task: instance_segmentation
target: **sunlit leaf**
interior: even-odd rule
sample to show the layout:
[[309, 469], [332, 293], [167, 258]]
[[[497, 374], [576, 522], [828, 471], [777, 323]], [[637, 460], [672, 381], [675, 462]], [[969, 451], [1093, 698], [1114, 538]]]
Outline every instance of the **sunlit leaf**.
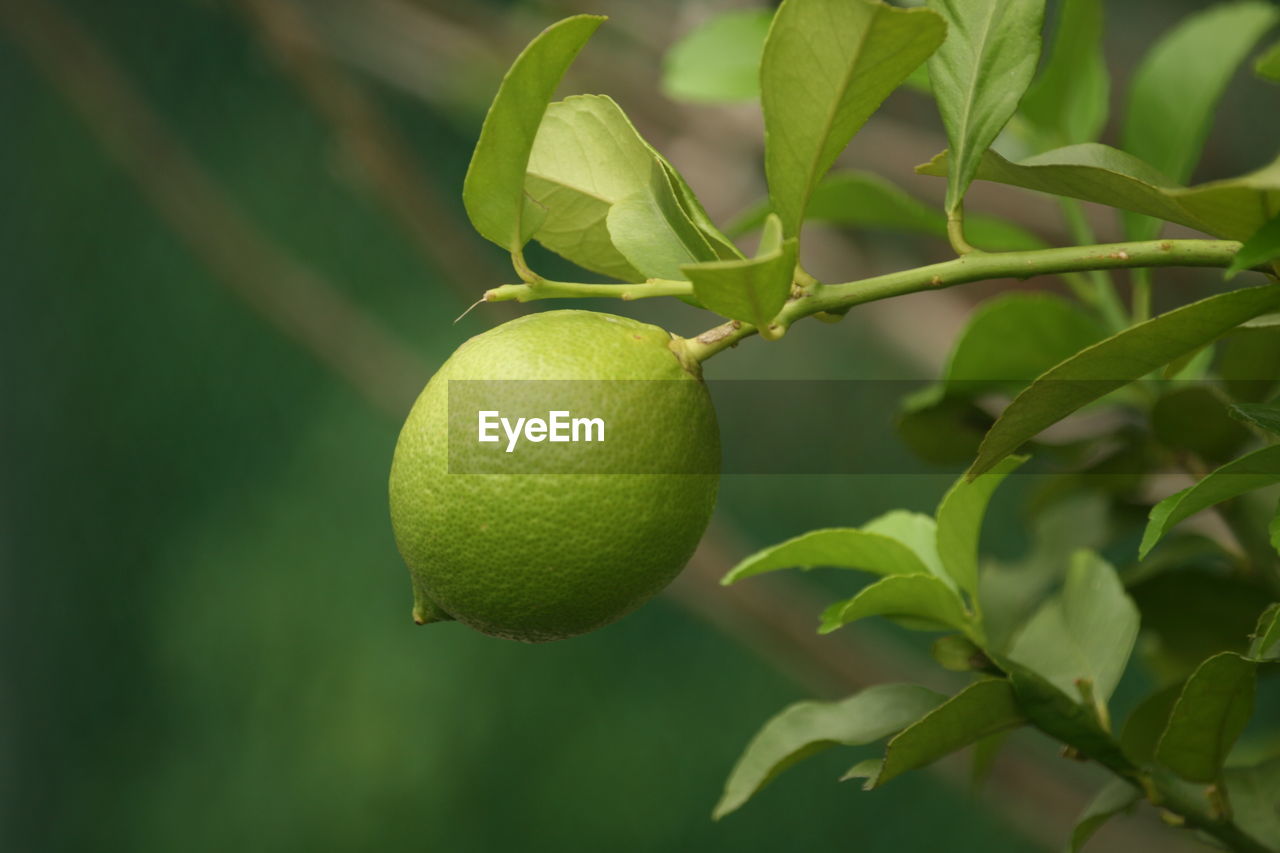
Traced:
[[766, 36], [773, 17], [773, 9], [758, 8], [732, 10], [715, 15], [688, 33], [668, 51], [665, 59], [662, 85], [667, 95], [676, 100], [692, 102], [731, 102], [755, 99], [759, 96], [760, 63]]
[[946, 208], [949, 214], [957, 210], [985, 152], [1016, 111], [1019, 102], [1033, 78], [1039, 59], [1045, 0], [930, 0], [930, 5], [947, 21], [947, 39], [929, 61], [929, 75], [956, 165], [948, 181]]
[[866, 587], [850, 599], [833, 604], [824, 611], [819, 633], [829, 633], [855, 621], [873, 616], [881, 616], [904, 619], [937, 630], [953, 629], [970, 630], [969, 617], [957, 592], [934, 574], [898, 575], [888, 576]]
[[1208, 784], [1217, 781], [1230, 749], [1245, 727], [1253, 711], [1256, 664], [1232, 652], [1225, 652], [1208, 659], [1189, 678], [1171, 712], [1167, 726], [1156, 748], [1156, 760], [1189, 781]]
[[904, 544], [888, 536], [857, 529], [845, 528], [815, 530], [774, 546], [759, 551], [742, 561], [722, 578], [721, 583], [725, 585], [756, 575], [787, 568], [810, 569], [818, 566], [861, 570], [883, 575], [924, 573], [928, 570], [915, 553]]
[[960, 478], [943, 497], [937, 512], [937, 537], [939, 554], [945, 568], [962, 590], [976, 596], [978, 588], [978, 553], [980, 534], [987, 507], [993, 493], [1006, 476], [1026, 461], [1026, 457], [1012, 457], [993, 467], [987, 475], [972, 479]]
[[777, 12], [765, 44], [761, 68], [761, 95], [766, 131], [766, 171], [770, 195], [787, 237], [797, 235], [810, 196], [837, 156], [885, 98], [940, 45], [944, 35], [943, 21], [926, 9], [898, 9], [873, 0], [785, 0]]
[[1205, 509], [1250, 491], [1280, 482], [1280, 445], [1272, 445], [1250, 453], [1222, 466], [1203, 478], [1195, 485], [1161, 501], [1152, 508], [1149, 521], [1139, 551], [1140, 557], [1144, 557], [1167, 532], [1180, 522]]
[[722, 796], [712, 815], [717, 820], [737, 809], [784, 770], [802, 760], [834, 745], [860, 745], [874, 742], [901, 730], [937, 706], [945, 698], [925, 688], [904, 684], [890, 684], [871, 687], [838, 702], [807, 701], [791, 705], [767, 722], [750, 742], [729, 776]]
[[463, 201], [472, 224], [481, 235], [513, 253], [519, 252], [537, 227], [537, 211], [530, 219], [525, 193], [525, 172], [543, 114], [565, 72], [579, 51], [604, 19], [600, 16], [577, 15], [553, 24], [536, 37], [517, 58], [506, 74], [485, 118], [464, 182]]
[[1132, 327], [1086, 349], [1043, 374], [1013, 400], [988, 433], [968, 474], [971, 478], [988, 470], [1035, 435], [1083, 406], [1159, 368], [1183, 354], [1194, 351], [1247, 320], [1280, 307], [1280, 284], [1219, 294], [1182, 307]]
[[1061, 5], [1055, 36], [1043, 69], [1022, 100], [1019, 111], [1036, 129], [1040, 138], [1049, 140], [1049, 147], [1095, 141], [1105, 125], [1109, 110], [1110, 81], [1102, 48], [1104, 14], [1102, 0], [1066, 0]]

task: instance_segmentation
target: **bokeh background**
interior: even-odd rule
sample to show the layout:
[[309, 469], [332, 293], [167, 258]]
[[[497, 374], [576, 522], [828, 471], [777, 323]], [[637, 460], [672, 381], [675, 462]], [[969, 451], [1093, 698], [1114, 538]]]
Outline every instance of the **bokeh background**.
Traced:
[[[963, 762], [950, 761], [869, 795], [833, 780], [866, 752], [842, 749], [790, 771], [742, 811], [714, 824], [708, 817], [730, 766], [760, 723], [791, 700], [843, 695], [876, 680], [917, 680], [946, 689], [921, 647], [883, 626], [855, 626], [826, 639], [812, 634], [825, 590], [851, 590], [849, 578], [774, 578], [721, 590], [714, 578], [751, 549], [819, 525], [854, 524], [894, 507], [931, 510], [948, 477], [727, 476], [711, 534], [687, 573], [668, 594], [603, 632], [548, 646], [525, 646], [481, 636], [456, 625], [412, 626], [408, 583], [387, 523], [385, 480], [399, 423], [426, 377], [462, 340], [534, 306], [482, 306], [453, 322], [487, 288], [512, 278], [499, 251], [470, 232], [459, 200], [462, 177], [489, 96], [518, 47], [555, 18], [582, 10], [611, 14], [563, 89], [611, 93], [724, 221], [762, 193], [756, 108], [689, 106], [666, 99], [659, 85], [664, 48], [729, 0], [446, 2], [442, 0], [0, 0], [0, 643], [0, 849], [18, 851], [772, 850], [841, 845], [866, 850], [1032, 851], [1056, 848], [1096, 779], [1033, 738], [1014, 738], [982, 791], [971, 790]], [[712, 378], [893, 378], [930, 376], [973, 302], [1012, 285], [997, 283], [859, 308], [840, 326], [811, 324], [773, 345], [754, 340], [707, 365]], [[910, 171], [945, 146], [931, 103], [899, 92], [846, 153], [845, 162], [883, 172], [929, 200], [941, 198], [941, 183]], [[1266, 162], [1280, 130], [1274, 95], [1243, 74], [1225, 101], [1198, 178], [1235, 175]], [[814, 228], [807, 262], [815, 273], [844, 279], [943, 258], [945, 246], [876, 233], [855, 236]], [[1108, 4], [1116, 108], [1135, 57], [1195, 2], [1128, 0]], [[1053, 208], [1027, 196], [981, 186], [972, 204], [1064, 241]], [[1009, 559], [1026, 547], [1017, 484], [1000, 497], [986, 541]], [[681, 303], [596, 304], [692, 335], [710, 319]], [[1108, 828], [1097, 849], [1174, 849], [1147, 815]], [[1201, 291], [1206, 278], [1169, 272], [1157, 292], [1172, 303]], [[539, 269], [572, 278], [562, 261], [538, 253]]]

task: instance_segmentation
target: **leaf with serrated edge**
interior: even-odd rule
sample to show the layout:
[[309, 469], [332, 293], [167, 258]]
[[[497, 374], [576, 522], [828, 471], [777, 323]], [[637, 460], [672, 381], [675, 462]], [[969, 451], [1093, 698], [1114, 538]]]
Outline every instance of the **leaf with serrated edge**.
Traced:
[[796, 236], [812, 191], [840, 153], [883, 100], [940, 45], [946, 28], [938, 15], [926, 9], [900, 9], [870, 0], [784, 0], [775, 16], [765, 44], [761, 67], [761, 97], [766, 137], [765, 165], [770, 195], [787, 237]]
[[929, 5], [947, 21], [947, 38], [928, 63], [930, 79], [957, 166], [947, 183], [946, 208], [949, 214], [957, 212], [982, 157], [1015, 112], [1036, 71], [1041, 47], [1041, 32], [1044, 16], [1044, 0], [931, 0]]
[[1078, 853], [1099, 828], [1113, 817], [1128, 810], [1141, 799], [1140, 791], [1123, 779], [1111, 779], [1099, 790], [1081, 815], [1072, 831], [1069, 848], [1070, 853]]
[[824, 611], [819, 633], [829, 633], [854, 621], [873, 616], [903, 618], [967, 631], [972, 628], [959, 595], [940, 578], [931, 574], [909, 575], [890, 575], [866, 587], [850, 599], [833, 604]]
[[1061, 4], [1055, 37], [1046, 62], [1040, 74], [1021, 101], [1019, 111], [1037, 130], [1038, 138], [1052, 141], [1045, 147], [1095, 141], [1105, 125], [1109, 109], [1110, 80], [1102, 48], [1103, 22], [1103, 0], [1066, 0]]
[[[985, 152], [976, 178], [1057, 195], [1062, 195], [1159, 218], [1227, 239], [1244, 240], [1253, 234], [1280, 209], [1280, 158], [1258, 170], [1242, 176], [1185, 187], [1134, 156], [1105, 145], [1088, 143], [1056, 149], [1013, 163], [992, 151]], [[949, 154], [944, 152], [916, 169], [918, 173], [942, 177], [949, 175]]]
[[485, 118], [464, 182], [463, 202], [472, 224], [481, 235], [513, 253], [518, 253], [536, 228], [526, 221], [525, 172], [543, 114], [563, 75], [579, 51], [604, 19], [600, 16], [577, 15], [553, 24], [536, 37], [517, 58], [505, 75]]
[[773, 14], [771, 9], [756, 8], [732, 10], [715, 15], [683, 36], [666, 54], [662, 82], [664, 92], [674, 100], [690, 102], [734, 102], [758, 98], [761, 55]]
[[937, 537], [939, 554], [945, 569], [960, 587], [971, 595], [976, 595], [978, 588], [978, 549], [982, 524], [990, 498], [1005, 477], [1026, 461], [1028, 457], [1011, 457], [992, 468], [988, 474], [979, 478], [958, 480], [944, 496], [937, 510]]
[[924, 766], [990, 735], [1023, 725], [1027, 720], [1019, 708], [1009, 682], [1003, 679], [984, 679], [970, 685], [894, 736], [888, 743], [883, 764], [876, 775], [868, 779], [864, 786], [868, 790], [878, 787], [904, 772]]
[[901, 730], [938, 705], [945, 697], [921, 687], [903, 684], [888, 684], [871, 687], [838, 702], [806, 701], [789, 706], [766, 723], [748, 745], [729, 776], [722, 796], [712, 815], [718, 819], [737, 809], [781, 772], [799, 761], [834, 745], [860, 745], [874, 742]]
[[766, 222], [756, 257], [744, 260], [721, 260], [681, 266], [682, 273], [692, 283], [695, 296], [707, 308], [730, 319], [754, 324], [767, 336], [767, 327], [782, 308], [790, 294], [797, 258], [797, 242], [795, 238], [782, 239], [782, 228], [777, 216], [772, 214]]
[[1088, 680], [1094, 699], [1104, 708], [1119, 681], [1136, 641], [1139, 624], [1138, 610], [1125, 591], [1113, 568], [1093, 552], [1080, 550], [1073, 558], [1062, 593], [1044, 604], [1015, 639], [1008, 653], [1010, 658], [1034, 670], [1066, 694], [1085, 699], [1078, 682]]
[[1233, 652], [1224, 652], [1208, 659], [1195, 671], [1184, 686], [1156, 749], [1156, 760], [1189, 781], [1209, 784], [1218, 780], [1231, 747], [1242, 732], [1252, 713], [1256, 686], [1256, 664]]
[[1145, 557], [1166, 533], [1180, 522], [1201, 511], [1238, 495], [1280, 482], [1280, 445], [1272, 445], [1245, 455], [1222, 466], [1200, 480], [1196, 485], [1170, 496], [1153, 507], [1139, 550], [1139, 558]]
[[1256, 661], [1280, 660], [1280, 602], [1271, 605], [1262, 615], [1252, 636], [1248, 656]]
[[1209, 343], [1249, 319], [1280, 308], [1280, 284], [1219, 294], [1174, 310], [1130, 328], [1084, 350], [1041, 375], [1006, 408], [983, 440], [978, 457], [965, 476], [972, 477], [987, 471], [1035, 435], [1089, 403]]

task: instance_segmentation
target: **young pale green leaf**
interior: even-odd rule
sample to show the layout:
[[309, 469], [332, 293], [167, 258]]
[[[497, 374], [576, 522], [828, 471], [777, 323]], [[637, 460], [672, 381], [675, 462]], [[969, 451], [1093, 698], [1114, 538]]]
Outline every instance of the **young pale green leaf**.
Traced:
[[1266, 0], [1248, 0], [1220, 4], [1188, 17], [1160, 38], [1141, 62], [1131, 84], [1125, 123], [1122, 132], [1123, 148], [1179, 183], [1188, 179], [1199, 157], [1217, 104], [1232, 77], [1261, 37], [1280, 19], [1280, 9]]
[[[942, 212], [912, 196], [881, 176], [867, 172], [849, 170], [831, 173], [813, 191], [804, 219], [854, 228], [878, 228], [947, 238], [946, 218]], [[1046, 248], [1044, 241], [1019, 226], [995, 217], [975, 215], [966, 218], [967, 233], [974, 244], [987, 251], [1019, 251]], [[741, 234], [758, 227], [772, 210], [772, 205], [766, 200], [738, 217], [727, 229], [730, 233]]]
[[949, 393], [972, 396], [994, 390], [1018, 390], [1045, 371], [1107, 336], [1100, 323], [1073, 303], [1050, 293], [1010, 292], [985, 301], [974, 311], [954, 347], [944, 370], [943, 379]]
[[1263, 431], [1280, 436], [1280, 403], [1238, 403], [1230, 406], [1229, 410], [1232, 416], [1244, 423], [1249, 424]]
[[[1062, 593], [1044, 604], [1015, 639], [1008, 653], [1009, 658], [1035, 671], [1067, 695], [1095, 701], [1102, 712], [1120, 679], [1136, 641], [1139, 624], [1139, 612], [1125, 591], [1113, 568], [1092, 551], [1081, 551], [1074, 555]], [[1081, 688], [1081, 682], [1088, 682], [1088, 694]]]
[[[989, 150], [977, 170], [977, 178], [1098, 203], [1181, 224], [1226, 239], [1246, 240], [1265, 224], [1280, 205], [1280, 158], [1256, 171], [1242, 176], [1184, 187], [1135, 156], [1095, 142], [1057, 149], [1014, 163]], [[942, 177], [950, 175], [949, 154], [944, 152], [916, 169], [919, 173]]]
[[705, 307], [730, 319], [755, 324], [765, 338], [770, 337], [768, 326], [781, 310], [790, 294], [797, 257], [797, 240], [793, 237], [784, 239], [781, 222], [775, 214], [766, 221], [756, 256], [748, 260], [719, 260], [681, 266], [681, 271], [692, 283], [695, 295]]
[[930, 573], [946, 578], [937, 549], [936, 523], [933, 517], [925, 514], [903, 510], [892, 510], [865, 523], [861, 528], [864, 532], [887, 536], [898, 541], [913, 551]]
[[600, 16], [577, 15], [553, 24], [536, 37], [517, 58], [506, 74], [485, 118], [464, 182], [463, 201], [472, 224], [480, 234], [508, 251], [517, 254], [538, 227], [537, 206], [531, 218], [525, 194], [525, 172], [544, 112], [566, 70], [582, 47], [604, 19]]
[[1182, 692], [1183, 682], [1179, 682], [1149, 695], [1129, 714], [1121, 731], [1120, 742], [1125, 754], [1136, 764], [1148, 764], [1154, 760], [1157, 745], [1167, 725], [1174, 706]]
[[940, 45], [946, 30], [939, 16], [925, 9], [898, 9], [874, 0], [784, 0], [775, 16], [765, 44], [761, 68], [761, 96], [766, 136], [765, 166], [770, 195], [787, 237], [797, 235], [811, 194], [838, 155], [884, 99]]
[[1102, 0], [1066, 0], [1062, 3], [1055, 35], [1047, 63], [1021, 101], [1020, 112], [1035, 129], [1038, 137], [1049, 142], [1043, 148], [1095, 141], [1105, 125], [1109, 110], [1110, 82], [1102, 47], [1104, 17]]
[[718, 819], [734, 811], [788, 767], [829, 747], [840, 744], [851, 746], [871, 743], [901, 730], [937, 706], [945, 697], [921, 687], [904, 684], [886, 684], [868, 688], [839, 702], [806, 701], [791, 705], [767, 722], [751, 741], [731, 772], [712, 817]]
[[1184, 686], [1156, 749], [1155, 760], [1189, 781], [1208, 784], [1218, 781], [1229, 750], [1244, 729], [1252, 713], [1256, 686], [1256, 664], [1232, 652], [1224, 652], [1208, 659], [1193, 673]]
[[1260, 267], [1280, 259], [1280, 215], [1277, 215], [1247, 239], [1229, 268], [1225, 271], [1225, 278], [1229, 280], [1242, 271], [1256, 267]]
[[[702, 233], [690, 221], [677, 195], [668, 164], [644, 141], [618, 105], [605, 95], [579, 95], [548, 105], [528, 162], [526, 193], [546, 214], [533, 236], [546, 247], [585, 268], [626, 281], [641, 281], [648, 277], [679, 278], [678, 264], [717, 258]], [[611, 230], [610, 218], [615, 207], [622, 207]]]
[[936, 512], [938, 551], [944, 567], [960, 588], [972, 596], [977, 594], [979, 578], [978, 563], [980, 534], [987, 507], [995, 490], [1010, 473], [1026, 461], [1028, 457], [1009, 457], [982, 477], [958, 479], [944, 496]]
[[1045, 733], [1076, 749], [1082, 756], [1091, 759], [1121, 775], [1130, 776], [1136, 769], [1119, 745], [1099, 722], [1096, 710], [1071, 698], [1038, 673], [1014, 661], [1002, 658], [996, 661], [1008, 675], [1015, 690], [1019, 706], [1030, 720]]
[[946, 208], [949, 215], [956, 213], [985, 153], [1015, 112], [1036, 71], [1041, 45], [1041, 32], [1044, 16], [1044, 0], [930, 0], [929, 5], [947, 21], [947, 39], [929, 61], [929, 75], [956, 165], [948, 179]]
[[984, 438], [979, 454], [966, 476], [972, 477], [989, 470], [1033, 436], [1086, 405], [1186, 354], [1206, 345], [1247, 320], [1280, 308], [1280, 285], [1270, 285], [1216, 295], [1182, 307], [1132, 327], [1086, 349], [1044, 373], [1014, 399]]
[[1270, 605], [1260, 617], [1251, 638], [1248, 657], [1257, 661], [1280, 660], [1280, 603]]
[[754, 99], [759, 96], [760, 65], [766, 36], [773, 18], [773, 10], [764, 8], [727, 11], [712, 17], [688, 33], [668, 51], [665, 59], [662, 85], [666, 94], [674, 100], [689, 102], [734, 102]]
[[1275, 757], [1260, 764], [1248, 767], [1228, 767], [1223, 774], [1228, 797], [1233, 809], [1233, 820], [1244, 832], [1263, 845], [1270, 845], [1271, 850], [1280, 851], [1280, 791], [1280, 757]]
[[1242, 494], [1280, 482], [1280, 445], [1271, 445], [1245, 455], [1215, 470], [1191, 487], [1162, 500], [1153, 507], [1139, 550], [1140, 559], [1145, 557], [1167, 532], [1180, 522], [1205, 509]]
[[969, 617], [958, 594], [936, 575], [929, 574], [897, 575], [888, 576], [864, 588], [850, 599], [833, 604], [824, 611], [819, 632], [825, 634], [858, 620], [873, 616], [883, 616], [901, 619], [936, 630], [951, 628], [967, 631], [971, 629]]
[[863, 788], [869, 790], [878, 787], [907, 771], [927, 765], [949, 754], [993, 734], [1015, 728], [1024, 724], [1027, 720], [1019, 708], [1009, 682], [1004, 679], [984, 679], [974, 683], [932, 710], [889, 740], [883, 763], [876, 774], [868, 778]]
[[1077, 853], [1083, 849], [1091, 837], [1110, 819], [1130, 809], [1141, 799], [1141, 792], [1127, 781], [1120, 779], [1111, 779], [1100, 789], [1082, 813], [1072, 831], [1068, 849], [1072, 853]]
[[1257, 60], [1254, 67], [1258, 76], [1269, 81], [1280, 83], [1280, 42], [1276, 42], [1261, 55]]
[[926, 573], [928, 569], [912, 549], [891, 537], [858, 529], [846, 528], [815, 530], [753, 554], [738, 564], [720, 580], [724, 586], [742, 579], [781, 569], [796, 568], [805, 570], [820, 567], [855, 569], [885, 575]]

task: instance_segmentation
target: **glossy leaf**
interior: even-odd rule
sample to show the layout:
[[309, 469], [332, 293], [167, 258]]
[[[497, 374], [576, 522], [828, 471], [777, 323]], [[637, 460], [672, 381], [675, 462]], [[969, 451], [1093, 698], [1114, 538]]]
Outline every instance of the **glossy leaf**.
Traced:
[[1233, 416], [1242, 422], [1253, 426], [1265, 432], [1280, 436], [1280, 403], [1238, 403], [1231, 406], [1230, 411]]
[[1274, 82], [1280, 83], [1280, 42], [1276, 42], [1259, 57], [1255, 63], [1255, 71], [1259, 77]]
[[1231, 747], [1244, 729], [1252, 713], [1256, 686], [1256, 664], [1234, 653], [1225, 652], [1208, 659], [1192, 675], [1184, 686], [1156, 749], [1156, 760], [1187, 780], [1207, 784], [1217, 781]]
[[1273, 604], [1262, 614], [1252, 635], [1248, 653], [1248, 657], [1257, 661], [1280, 660], [1280, 603]]
[[901, 730], [937, 706], [945, 698], [925, 688], [904, 684], [890, 684], [871, 687], [838, 702], [805, 701], [789, 706], [766, 723], [750, 742], [729, 776], [722, 796], [712, 815], [717, 820], [737, 809], [784, 770], [802, 760], [834, 745], [860, 745], [874, 742]]
[[[1280, 205], [1280, 158], [1247, 175], [1185, 187], [1130, 154], [1101, 144], [1087, 143], [1057, 149], [1013, 163], [991, 150], [984, 155], [976, 178], [1094, 202], [1162, 219], [1227, 239], [1246, 240], [1271, 218]], [[949, 175], [949, 154], [944, 152], [916, 169], [919, 173], [942, 177]]]
[[1280, 756], [1250, 767], [1230, 767], [1225, 770], [1224, 779], [1233, 812], [1233, 820], [1243, 831], [1261, 844], [1270, 846], [1271, 850], [1280, 852]]
[[995, 490], [1006, 476], [1026, 461], [1026, 457], [1012, 457], [993, 467], [987, 475], [972, 479], [960, 478], [942, 498], [937, 513], [937, 537], [939, 554], [944, 567], [960, 588], [972, 595], [976, 595], [978, 588], [978, 561], [980, 533], [988, 504]]
[[1104, 14], [1102, 0], [1065, 0], [1061, 5], [1055, 36], [1043, 69], [1022, 100], [1019, 111], [1036, 129], [1039, 138], [1051, 141], [1048, 147], [1096, 141], [1105, 125], [1109, 110], [1110, 81], [1102, 48]]
[[525, 194], [525, 172], [544, 112], [566, 70], [582, 47], [604, 19], [600, 16], [577, 15], [553, 24], [536, 37], [517, 58], [505, 75], [485, 119], [464, 181], [463, 201], [472, 224], [481, 235], [513, 253], [518, 253], [538, 226], [536, 205], [531, 216]]
[[1077, 853], [1084, 848], [1090, 838], [1110, 819], [1128, 810], [1142, 798], [1138, 789], [1123, 779], [1111, 779], [1101, 788], [1090, 802], [1073, 828], [1068, 849], [1073, 853]]
[[824, 611], [819, 633], [829, 633], [857, 620], [873, 616], [897, 618], [927, 625], [932, 629], [943, 630], [950, 628], [966, 631], [970, 628], [969, 619], [959, 595], [936, 575], [927, 574], [888, 576], [867, 586], [850, 599], [833, 604]]
[[1216, 295], [1182, 307], [1132, 327], [1086, 349], [1041, 375], [1006, 408], [985, 438], [977, 458], [966, 475], [971, 477], [987, 471], [1035, 435], [1078, 409], [1192, 351], [1204, 346], [1245, 321], [1280, 307], [1280, 284]]
[[794, 237], [784, 239], [780, 220], [772, 214], [765, 226], [756, 256], [752, 259], [736, 260], [720, 260], [682, 266], [681, 271], [693, 284], [694, 294], [705, 307], [727, 318], [753, 324], [764, 332], [785, 304], [790, 294], [797, 257], [797, 242]]
[[1246, 240], [1230, 266], [1225, 273], [1225, 277], [1229, 280], [1242, 271], [1256, 267], [1261, 267], [1280, 259], [1280, 215], [1277, 215]]
[[903, 730], [889, 741], [883, 763], [876, 774], [868, 778], [863, 788], [868, 790], [878, 787], [904, 772], [924, 766], [990, 735], [1023, 725], [1027, 721], [1018, 706], [1009, 682], [1004, 679], [983, 679], [972, 684]]
[[770, 196], [788, 238], [797, 235], [810, 196], [838, 155], [884, 99], [940, 45], [945, 29], [941, 18], [926, 9], [898, 9], [873, 0], [784, 0], [775, 17], [764, 48], [761, 70], [761, 94], [766, 134], [765, 164]]
[[[1138, 634], [1139, 614], [1112, 567], [1093, 552], [1081, 551], [1074, 556], [1061, 594], [1045, 603], [1015, 639], [1007, 656], [1035, 671], [1069, 696], [1078, 696], [1085, 702], [1091, 695], [1102, 713], [1124, 671]], [[1079, 685], [1083, 680], [1090, 684], [1088, 696]]]
[[1159, 502], [1152, 509], [1139, 551], [1140, 558], [1145, 557], [1160, 539], [1178, 523], [1207, 508], [1247, 492], [1280, 482], [1280, 445], [1272, 445], [1253, 452], [1224, 465], [1203, 478], [1198, 483]]
[[715, 15], [688, 33], [667, 52], [662, 83], [665, 94], [676, 100], [690, 102], [731, 102], [749, 100], [759, 97], [760, 65], [764, 44], [773, 16], [771, 8], [733, 10]]
[[648, 277], [680, 278], [678, 263], [716, 258], [708, 243], [683, 211], [666, 164], [639, 134], [615, 101], [602, 95], [578, 95], [548, 106], [529, 159], [526, 186], [528, 194], [546, 214], [534, 237], [546, 247], [585, 268], [627, 281], [641, 281]]
[[883, 575], [927, 573], [928, 569], [914, 552], [904, 544], [888, 536], [857, 529], [846, 528], [815, 530], [758, 552], [743, 560], [722, 578], [721, 583], [725, 585], [756, 575], [787, 568], [809, 569], [820, 566], [861, 570]]
[[1045, 0], [930, 0], [930, 5], [947, 21], [947, 39], [928, 63], [930, 79], [956, 166], [948, 181], [946, 208], [949, 214], [957, 211], [985, 153], [1015, 112], [1033, 77], [1039, 60]]

